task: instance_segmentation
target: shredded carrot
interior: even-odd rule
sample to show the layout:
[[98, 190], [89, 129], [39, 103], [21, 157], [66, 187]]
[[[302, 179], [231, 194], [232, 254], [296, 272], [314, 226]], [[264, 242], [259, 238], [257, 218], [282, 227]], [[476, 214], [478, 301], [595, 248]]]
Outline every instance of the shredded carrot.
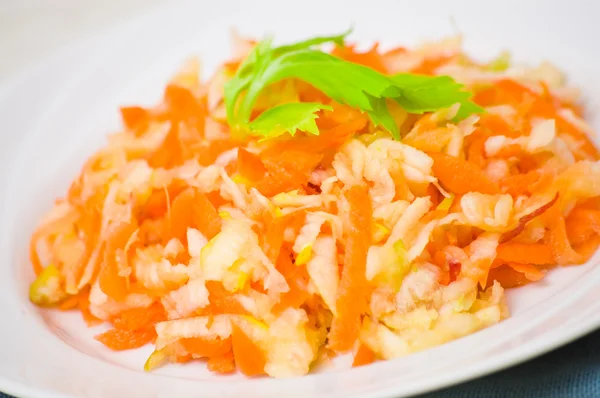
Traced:
[[149, 197], [143, 205], [141, 211], [144, 218], [157, 218], [165, 215], [171, 203], [186, 187], [183, 181], [175, 178], [168, 186], [153, 190]]
[[178, 341], [185, 351], [197, 358], [205, 357], [208, 358], [216, 357], [224, 355], [231, 351], [232, 345], [232, 339], [206, 338], [200, 338], [184, 338]]
[[233, 352], [236, 362], [237, 367], [241, 372], [247, 376], [255, 376], [264, 373], [264, 369], [266, 361], [263, 351], [236, 325], [232, 325], [232, 340]]
[[267, 171], [260, 158], [256, 155], [250, 152], [243, 148], [238, 150], [237, 169], [238, 173], [252, 181], [257, 181], [264, 177]]
[[108, 296], [118, 301], [122, 301], [126, 296], [129, 285], [127, 277], [120, 274], [121, 267], [120, 263], [126, 261], [123, 249], [130, 238], [137, 228], [136, 224], [124, 224], [117, 227], [111, 236], [107, 241], [104, 264], [98, 277], [101, 290]]
[[570, 242], [574, 245], [580, 245], [588, 241], [594, 235], [600, 235], [600, 210], [588, 209], [581, 207], [577, 207], [570, 212], [565, 221], [566, 231]]
[[131, 107], [121, 107], [120, 110], [123, 123], [126, 128], [137, 133], [143, 131], [147, 128], [150, 121], [150, 117], [149, 112], [145, 109], [136, 105]]
[[597, 250], [600, 245], [600, 236], [593, 236], [587, 241], [579, 245], [574, 246], [574, 250], [581, 256], [583, 261], [587, 261], [595, 254]]
[[235, 371], [235, 360], [234, 355], [231, 351], [227, 353], [222, 355], [216, 356], [209, 358], [207, 363], [208, 369], [214, 372], [221, 374], [227, 374], [231, 373]]
[[538, 186], [543, 184], [548, 175], [542, 173], [537, 170], [533, 170], [523, 174], [517, 174], [503, 178], [500, 182], [501, 187], [503, 191], [512, 195], [513, 196], [517, 196], [526, 194], [530, 195], [538, 189]]
[[498, 282], [505, 288], [511, 288], [525, 285], [531, 282], [523, 273], [515, 270], [511, 267], [507, 266], [502, 266], [497, 268], [491, 269], [488, 275], [488, 279], [487, 286], [491, 286], [495, 280]]
[[514, 270], [518, 272], [523, 274], [527, 279], [533, 282], [537, 281], [543, 278], [545, 274], [538, 268], [532, 264], [523, 264], [510, 262], [506, 264]]
[[475, 96], [475, 101], [480, 104], [486, 106], [499, 105], [506, 104], [518, 106], [526, 95], [535, 96], [534, 92], [523, 85], [511, 79], [501, 79], [492, 86], [479, 92]]
[[211, 239], [219, 233], [221, 229], [222, 220], [219, 216], [217, 211], [206, 195], [195, 191], [192, 216], [195, 227], [200, 230], [207, 239]]
[[495, 155], [496, 158], [511, 158], [520, 156], [524, 152], [521, 146], [517, 144], [511, 144], [500, 149]]
[[288, 222], [287, 217], [278, 217], [271, 223], [267, 229], [266, 234], [264, 238], [264, 251], [267, 256], [274, 263], [276, 263], [283, 243], [284, 236], [285, 230]]
[[40, 260], [37, 250], [37, 245], [40, 238], [34, 234], [30, 240], [29, 249], [29, 258], [36, 276], [40, 275], [44, 268]]
[[356, 353], [355, 353], [352, 365], [353, 367], [357, 367], [373, 363], [376, 359], [375, 353], [372, 350], [362, 343], [360, 343]]
[[[170, 212], [168, 222], [168, 227], [171, 232], [170, 236], [183, 242], [187, 242], [187, 229], [194, 226], [193, 223], [193, 218], [190, 213], [190, 209], [193, 209], [195, 201], [195, 193], [193, 189], [188, 188], [176, 197], [170, 207]], [[171, 238], [165, 238], [165, 243]]]
[[73, 309], [77, 307], [79, 303], [80, 298], [76, 294], [75, 296], [71, 296], [64, 301], [60, 303], [59, 308], [60, 310], [65, 311]]
[[59, 309], [64, 311], [68, 310], [77, 309], [81, 310], [81, 307], [86, 305], [89, 299], [89, 289], [85, 288], [78, 293], [69, 297], [59, 305]]
[[134, 308], [126, 310], [120, 313], [114, 318], [111, 321], [114, 327], [117, 329], [133, 331], [146, 327], [151, 326], [160, 321], [166, 320], [166, 318], [163, 306], [159, 303], [154, 303], [148, 308]]
[[89, 305], [90, 305], [89, 300], [89, 292], [86, 292], [86, 294], [82, 296], [78, 303], [78, 308], [82, 315], [84, 322], [90, 327], [98, 325], [102, 323], [103, 321], [99, 319], [90, 312]]
[[423, 74], [427, 75], [431, 75], [435, 74], [436, 69], [449, 62], [453, 57], [451, 56], [441, 56], [434, 58], [429, 58], [422, 61], [420, 65], [412, 70], [413, 73]]
[[267, 176], [257, 182], [257, 189], [265, 195], [270, 196], [280, 192], [290, 191], [299, 188], [307, 182], [310, 174], [322, 159], [322, 155], [317, 153], [309, 153], [293, 150], [283, 152], [273, 151], [264, 154], [261, 160], [267, 171]]
[[305, 266], [298, 266], [293, 263], [291, 259], [291, 253], [289, 250], [283, 249], [280, 253], [276, 263], [277, 268], [287, 280], [289, 285], [289, 291], [282, 294], [278, 302], [273, 308], [273, 312], [279, 313], [287, 308], [300, 308], [309, 298], [311, 296], [307, 289], [309, 281], [309, 277]]
[[482, 133], [479, 130], [474, 132], [471, 136], [467, 137], [466, 141], [468, 142], [467, 147], [467, 161], [478, 166], [478, 167], [483, 168], [486, 166], [487, 160], [485, 154], [485, 143], [488, 137]]
[[451, 140], [452, 136], [449, 129], [445, 128], [436, 128], [433, 125], [431, 129], [424, 128], [422, 132], [415, 129], [408, 134], [403, 139], [403, 143], [427, 152], [441, 152]]
[[153, 326], [145, 328], [133, 331], [128, 330], [114, 329], [108, 330], [108, 331], [98, 335], [94, 338], [112, 350], [118, 351], [132, 349], [141, 347], [151, 342], [156, 336]]
[[183, 159], [183, 152], [179, 135], [179, 126], [176, 124], [170, 126], [169, 131], [162, 144], [152, 155], [149, 160], [149, 164], [151, 167], [158, 168], [160, 167], [167, 168], [173, 167], [182, 163]]
[[363, 53], [356, 51], [355, 46], [337, 46], [332, 52], [332, 54], [346, 60], [363, 65], [384, 73], [386, 72], [386, 68], [382, 60], [382, 56], [378, 50], [378, 43], [375, 43], [372, 48]]
[[336, 351], [348, 351], [358, 335], [361, 313], [366, 310], [366, 297], [369, 289], [365, 274], [367, 253], [371, 239], [370, 222], [372, 213], [369, 195], [365, 187], [359, 186], [353, 186], [346, 192], [345, 197], [350, 206], [348, 220], [350, 227], [344, 260], [344, 267], [341, 278], [340, 289], [336, 303], [338, 312], [338, 316], [334, 318], [329, 336], [329, 346]]
[[198, 129], [198, 133], [202, 135], [203, 131], [205, 112], [205, 104], [194, 97], [194, 94], [186, 88], [175, 84], [168, 84], [164, 93], [164, 101], [169, 111], [169, 116], [174, 120], [190, 121]]
[[222, 313], [227, 314], [247, 314], [248, 312], [232, 294], [226, 290], [220, 282], [212, 281], [207, 281], [206, 286], [209, 293], [209, 305], [198, 310], [197, 315], [214, 315]]
[[530, 243], [532, 244], [510, 241], [512, 242], [501, 243], [497, 248], [497, 259], [511, 263], [534, 264], [552, 264], [554, 261], [554, 256], [552, 250], [552, 248], [544, 244]]
[[568, 238], [564, 218], [561, 216], [551, 224], [547, 237], [547, 241], [552, 250], [556, 263], [560, 265], [571, 265], [583, 263], [583, 259], [579, 254], [574, 251]]
[[430, 155], [434, 161], [433, 170], [434, 174], [446, 188], [453, 192], [460, 194], [476, 191], [487, 194], [496, 194], [501, 191], [496, 184], [490, 180], [480, 168], [475, 164], [468, 161], [440, 153], [431, 153]]
[[522, 134], [514, 128], [504, 119], [500, 116], [495, 114], [488, 114], [481, 115], [480, 124], [480, 129], [485, 129], [489, 136], [502, 135], [511, 138], [516, 138]]

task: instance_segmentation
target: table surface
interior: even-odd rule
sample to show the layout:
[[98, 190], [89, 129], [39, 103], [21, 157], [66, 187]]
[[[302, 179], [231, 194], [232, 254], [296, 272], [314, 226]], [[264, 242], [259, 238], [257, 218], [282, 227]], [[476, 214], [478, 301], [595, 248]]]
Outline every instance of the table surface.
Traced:
[[[2, 55], [0, 66], [0, 83], [25, 65], [36, 62], [60, 48], [76, 32], [80, 36], [92, 34], [108, 24], [122, 22], [142, 9], [157, 5], [162, 0], [106, 0], [100, 1], [80, 0], [3, 0], [0, 5], [0, 48]], [[536, 397], [561, 398], [572, 397], [585, 398], [600, 397], [600, 330], [571, 344], [529, 362], [483, 378], [423, 396], [429, 398], [457, 398]], [[10, 397], [0, 392], [0, 398]], [[36, 27], [34, 35], [32, 26]]]

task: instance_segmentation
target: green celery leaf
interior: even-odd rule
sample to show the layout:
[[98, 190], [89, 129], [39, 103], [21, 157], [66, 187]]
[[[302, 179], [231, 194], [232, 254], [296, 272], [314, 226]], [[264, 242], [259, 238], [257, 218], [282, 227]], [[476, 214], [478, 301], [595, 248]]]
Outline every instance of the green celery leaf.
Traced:
[[255, 119], [250, 124], [250, 129], [253, 135], [261, 136], [265, 139], [270, 138], [275, 138], [289, 132], [293, 137], [298, 129], [314, 135], [318, 135], [319, 131], [315, 121], [318, 116], [316, 113], [321, 110], [332, 110], [332, 107], [318, 103], [287, 103], [270, 108], [263, 112]]
[[[330, 42], [340, 45], [344, 43], [345, 38], [351, 33], [352, 28], [343, 33], [338, 35], [312, 38], [295, 43], [274, 48], [272, 46], [272, 39], [268, 38], [259, 42], [253, 49], [240, 66], [234, 77], [225, 84], [224, 91], [224, 95], [228, 120], [229, 124], [236, 129], [241, 125], [246, 124], [251, 113], [251, 109], [246, 109], [240, 112], [240, 117], [235, 117], [238, 100], [243, 91], [248, 89], [253, 80], [260, 76], [266, 66], [273, 57], [279, 56], [287, 52], [303, 49]], [[252, 103], [256, 100], [254, 97]]]
[[400, 138], [397, 125], [388, 108], [386, 99], [393, 99], [408, 112], [419, 114], [447, 108], [457, 103], [461, 105], [458, 115], [455, 119], [459, 120], [473, 113], [480, 113], [484, 110], [471, 101], [471, 93], [464, 90], [464, 86], [447, 76], [430, 76], [407, 74], [387, 76], [365, 66], [343, 60], [321, 51], [309, 48], [327, 42], [342, 43], [350, 31], [337, 36], [319, 37], [276, 48], [271, 47], [271, 39], [260, 42], [241, 65], [236, 74], [225, 86], [225, 101], [228, 120], [234, 136], [241, 138], [252, 131], [267, 138], [278, 136], [286, 132], [293, 134], [299, 129], [316, 134], [315, 112], [325, 107], [319, 104], [302, 104], [296, 103], [280, 105], [263, 112], [257, 119], [250, 123], [250, 118], [258, 97], [268, 86], [286, 79], [297, 79], [312, 85], [337, 102], [344, 103], [368, 113], [373, 123], [389, 130], [396, 139]]
[[256, 76], [256, 70], [270, 61], [272, 51], [271, 46], [271, 39], [267, 39], [258, 43], [242, 63], [234, 77], [225, 83], [224, 88], [224, 97], [228, 122], [233, 127], [240, 123], [235, 117], [236, 109], [236, 105], [240, 96], [245, 89], [246, 91]]
[[480, 113], [484, 110], [471, 101], [471, 93], [464, 91], [464, 86], [458, 83], [448, 76], [430, 76], [407, 74], [399, 74], [391, 77], [403, 89], [403, 96], [395, 99], [407, 112], [420, 114], [426, 112], [432, 112], [440, 109], [447, 108], [457, 103], [462, 104], [457, 117], [461, 119], [473, 113]]
[[337, 45], [343, 45], [345, 40], [347, 36], [351, 34], [353, 28], [351, 27], [346, 31], [341, 34], [330, 36], [319, 37], [311, 38], [306, 40], [291, 44], [278, 47], [274, 51], [276, 55], [280, 55], [286, 52], [302, 49], [310, 48], [311, 47], [316, 46], [327, 43], [334, 43]]
[[371, 97], [371, 102], [372, 110], [368, 111], [369, 116], [373, 122], [375, 126], [381, 125], [390, 132], [395, 139], [400, 140], [400, 135], [399, 128], [396, 123], [396, 122], [390, 113], [385, 98], [379, 98]]
[[486, 112], [484, 108], [481, 107], [472, 101], [467, 101], [461, 102], [461, 105], [456, 115], [452, 120], [454, 122], [458, 122], [474, 114], [481, 114]]
[[306, 82], [317, 88], [336, 101], [356, 107], [364, 111], [373, 111], [370, 98], [396, 97], [403, 94], [390, 78], [370, 68], [342, 60], [338, 58], [320, 51], [306, 49], [287, 53], [274, 59], [257, 79], [252, 82], [245, 97], [242, 101], [239, 111], [241, 120], [248, 120], [253, 106], [259, 93], [267, 86], [278, 81], [289, 78], [295, 78]]

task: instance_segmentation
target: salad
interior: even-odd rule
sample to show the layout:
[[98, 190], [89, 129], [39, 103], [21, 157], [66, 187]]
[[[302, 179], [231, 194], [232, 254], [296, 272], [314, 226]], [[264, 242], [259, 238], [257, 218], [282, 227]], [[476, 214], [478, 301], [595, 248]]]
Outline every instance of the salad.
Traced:
[[234, 56], [207, 81], [201, 81], [199, 60], [189, 60], [167, 85], [162, 102], [154, 107], [122, 106], [123, 130], [108, 137], [108, 143], [89, 158], [63, 198], [59, 198], [32, 234], [29, 253], [36, 276], [30, 287], [30, 300], [38, 306], [79, 311], [89, 326], [108, 325], [95, 339], [114, 351], [155, 345], [144, 367], [149, 371], [174, 362], [204, 361], [213, 372], [278, 377], [303, 375], [338, 354], [352, 354], [354, 367], [397, 357], [439, 345], [496, 324], [509, 316], [504, 290], [539, 281], [554, 267], [585, 263], [600, 244], [600, 165], [590, 126], [585, 122], [577, 90], [566, 85], [563, 74], [547, 62], [533, 68], [514, 65], [507, 53], [489, 62], [477, 62], [462, 51], [460, 37], [411, 48], [399, 47], [383, 50], [376, 44], [364, 52], [348, 42], [348, 32], [276, 47], [270, 38], [257, 41], [234, 37]]

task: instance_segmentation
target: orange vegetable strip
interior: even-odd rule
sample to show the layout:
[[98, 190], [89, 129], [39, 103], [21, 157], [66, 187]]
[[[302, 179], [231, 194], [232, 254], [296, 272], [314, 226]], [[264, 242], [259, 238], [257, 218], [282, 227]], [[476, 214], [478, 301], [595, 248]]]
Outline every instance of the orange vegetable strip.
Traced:
[[[77, 281], [77, 284], [81, 284], [86, 273], [90, 271], [92, 278], [96, 274], [100, 263], [103, 259], [104, 247], [102, 242], [99, 242], [99, 238], [101, 219], [101, 214], [92, 207], [91, 209], [86, 209], [83, 213], [80, 220], [77, 224], [78, 229], [83, 236], [82, 239], [85, 245], [85, 249], [84, 253], [79, 260], [77, 265], [64, 271], [65, 280], [68, 281], [70, 280]], [[94, 253], [97, 249], [99, 255], [94, 258]]]
[[305, 266], [298, 266], [293, 263], [291, 259], [291, 251], [287, 248], [283, 248], [280, 253], [276, 263], [276, 268], [287, 280], [290, 290], [280, 295], [279, 301], [273, 308], [273, 313], [277, 314], [288, 308], [299, 308], [311, 297], [307, 290], [309, 277]]
[[112, 329], [96, 336], [95, 339], [99, 341], [110, 349], [118, 351], [132, 349], [141, 347], [153, 341], [156, 336], [155, 331], [153, 327], [146, 328], [135, 331], [116, 329]]
[[128, 286], [128, 277], [119, 276], [120, 267], [119, 262], [126, 261], [123, 249], [131, 236], [136, 231], [137, 227], [134, 223], [120, 224], [113, 233], [107, 240], [104, 260], [104, 264], [98, 276], [100, 287], [105, 294], [117, 301], [122, 301], [127, 294]]
[[511, 288], [520, 286], [525, 285], [531, 282], [523, 273], [516, 271], [512, 268], [507, 265], [494, 268], [489, 271], [488, 278], [487, 286], [492, 286], [493, 282], [497, 281], [505, 288]]
[[271, 262], [276, 263], [283, 243], [283, 238], [284, 232], [287, 227], [287, 222], [290, 217], [277, 217], [267, 228], [264, 240], [264, 251], [267, 256], [271, 261]]
[[383, 73], [387, 73], [387, 70], [382, 59], [382, 55], [378, 51], [378, 43], [375, 43], [371, 48], [365, 52], [359, 52], [356, 50], [354, 45], [338, 46], [335, 47], [331, 54], [335, 56], [351, 62], [363, 65]]
[[240, 371], [247, 376], [256, 376], [264, 373], [264, 368], [266, 363], [266, 359], [263, 352], [237, 325], [233, 324], [232, 327], [232, 337], [233, 353], [235, 357], [235, 363]]
[[536, 184], [542, 177], [541, 173], [537, 170], [533, 170], [529, 172], [524, 174], [518, 174], [510, 176], [503, 178], [500, 182], [501, 187], [503, 191], [513, 196], [518, 196], [523, 194], [532, 193], [535, 189]]
[[470, 144], [467, 150], [467, 160], [471, 163], [476, 165], [481, 168], [485, 167], [487, 160], [485, 154], [485, 143], [488, 137], [477, 131], [471, 135], [473, 136], [468, 137]]
[[271, 150], [261, 155], [261, 160], [268, 171], [268, 175], [256, 183], [257, 189], [266, 196], [272, 196], [281, 192], [285, 192], [300, 188], [308, 181], [310, 174], [323, 158], [323, 155], [318, 153], [295, 150], [291, 150], [280, 153], [279, 151]]
[[450, 61], [454, 57], [451, 55], [444, 55], [434, 58], [428, 58], [424, 59], [420, 65], [411, 71], [413, 73], [429, 75], [435, 75], [435, 70]]
[[511, 262], [507, 264], [507, 265], [514, 270], [518, 272], [523, 274], [527, 279], [533, 282], [540, 280], [546, 275], [534, 265], [530, 264], [522, 264]]
[[[171, 237], [178, 239], [185, 244], [187, 244], [187, 228], [193, 226], [193, 221], [191, 215], [191, 209], [193, 209], [195, 198], [195, 193], [193, 188], [188, 188], [179, 194], [172, 202], [170, 212], [170, 218], [168, 219], [169, 227]], [[165, 237], [162, 243], [166, 243], [170, 238]]]
[[92, 314], [89, 309], [89, 292], [79, 301], [78, 308], [81, 313], [84, 320], [89, 327], [95, 326], [104, 322], [99, 319]]
[[260, 157], [248, 151], [244, 148], [239, 148], [238, 151], [237, 165], [237, 169], [238, 173], [252, 181], [256, 181], [264, 177], [267, 171], [260, 158]]
[[486, 129], [490, 136], [495, 135], [501, 135], [506, 136], [510, 138], [516, 138], [523, 134], [510, 126], [502, 116], [495, 114], [489, 113], [481, 116], [479, 124], [480, 127]]
[[216, 373], [222, 374], [226, 374], [231, 373], [235, 371], [235, 361], [234, 356], [232, 352], [227, 353], [222, 355], [209, 358], [207, 365], [209, 370]]
[[437, 177], [444, 187], [456, 194], [464, 194], [473, 191], [480, 192], [486, 194], [496, 194], [500, 193], [499, 187], [487, 177], [487, 175], [475, 164], [468, 161], [440, 153], [430, 153], [429, 156], [431, 156], [434, 162], [433, 169], [433, 174]]
[[369, 364], [375, 362], [376, 358], [375, 354], [372, 350], [362, 343], [360, 343], [357, 351], [355, 355], [353, 360], [352, 367], [357, 367]]
[[552, 264], [554, 261], [554, 256], [552, 250], [548, 245], [536, 243], [524, 243], [511, 241], [509, 242], [498, 244], [496, 258], [503, 261], [525, 264], [536, 264], [540, 265], [547, 264]]
[[564, 218], [561, 216], [556, 220], [554, 220], [547, 234], [547, 241], [552, 250], [556, 263], [560, 265], [571, 265], [583, 263], [583, 258], [578, 253], [574, 251], [568, 239]]
[[175, 179], [165, 188], [153, 190], [146, 202], [142, 207], [142, 211], [141, 218], [154, 218], [162, 216], [167, 212], [168, 207], [175, 198], [186, 188], [187, 185], [183, 180]]
[[29, 258], [36, 276], [38, 276], [42, 272], [44, 268], [41, 262], [38, 254], [37, 247], [38, 242], [41, 237], [37, 234], [35, 232], [30, 241], [29, 248]]
[[149, 158], [148, 162], [151, 167], [157, 168], [161, 167], [166, 168], [171, 168], [183, 162], [183, 151], [180, 138], [179, 137], [179, 124], [172, 124], [168, 133], [161, 145]]
[[[169, 116], [177, 120], [187, 120], [191, 119], [198, 122], [198, 126], [204, 126], [205, 108], [204, 103], [203, 103], [196, 99], [191, 91], [184, 87], [174, 84], [170, 84], [165, 88], [164, 99], [169, 111]], [[203, 134], [203, 128], [201, 132]]]
[[569, 214], [565, 221], [566, 223], [566, 229], [569, 240], [573, 245], [579, 245], [584, 243], [590, 239], [594, 235], [600, 235], [600, 210], [581, 208], [583, 207], [575, 207]]
[[361, 314], [365, 311], [367, 306], [366, 299], [369, 293], [369, 285], [366, 279], [366, 262], [367, 252], [371, 244], [371, 226], [372, 214], [371, 203], [367, 188], [363, 186], [353, 186], [344, 195], [349, 204], [348, 225], [348, 231], [344, 259], [344, 265], [341, 277], [336, 305], [339, 316], [334, 317], [329, 335], [329, 344], [331, 349], [342, 352], [350, 350], [358, 336], [361, 319]]
[[135, 132], [142, 131], [146, 129], [149, 122], [150, 118], [149, 112], [145, 109], [141, 107], [137, 106], [133, 106], [129, 107], [120, 107], [121, 116], [124, 126], [128, 129]]
[[206, 195], [197, 191], [194, 196], [193, 209], [193, 222], [195, 226], [207, 239], [211, 239], [221, 231], [222, 220], [217, 211]]
[[79, 297], [76, 295], [72, 296], [70, 296], [59, 304], [58, 308], [62, 311], [67, 311], [73, 309], [77, 307], [79, 302]]
[[577, 246], [574, 246], [574, 250], [581, 255], [583, 260], [587, 261], [594, 255], [600, 244], [600, 236], [594, 236], [585, 242]]
[[209, 305], [197, 311], [197, 315], [235, 314], [239, 314], [243, 315], [248, 313], [244, 307], [240, 303], [231, 293], [226, 290], [220, 282], [214, 281], [207, 281], [206, 286], [209, 292]]
[[512, 158], [521, 156], [524, 151], [520, 145], [518, 144], [512, 144], [502, 148], [496, 153], [494, 157], [499, 158]]
[[196, 358], [205, 357], [210, 358], [224, 355], [231, 351], [232, 345], [232, 341], [230, 338], [226, 339], [212, 338], [204, 338], [200, 337], [198, 338], [184, 338], [179, 340], [178, 342], [188, 354], [192, 355]]
[[166, 320], [165, 312], [163, 306], [159, 303], [155, 303], [147, 308], [134, 308], [125, 310], [121, 312], [114, 318], [111, 321], [113, 325], [116, 329], [127, 330], [133, 331], [144, 327], [151, 326], [158, 322]]
[[196, 156], [200, 165], [205, 166], [213, 164], [218, 157], [220, 155], [224, 152], [235, 147], [232, 141], [225, 139], [220, 139], [207, 142], [203, 141], [199, 142], [194, 142], [189, 149], [190, 154]]

